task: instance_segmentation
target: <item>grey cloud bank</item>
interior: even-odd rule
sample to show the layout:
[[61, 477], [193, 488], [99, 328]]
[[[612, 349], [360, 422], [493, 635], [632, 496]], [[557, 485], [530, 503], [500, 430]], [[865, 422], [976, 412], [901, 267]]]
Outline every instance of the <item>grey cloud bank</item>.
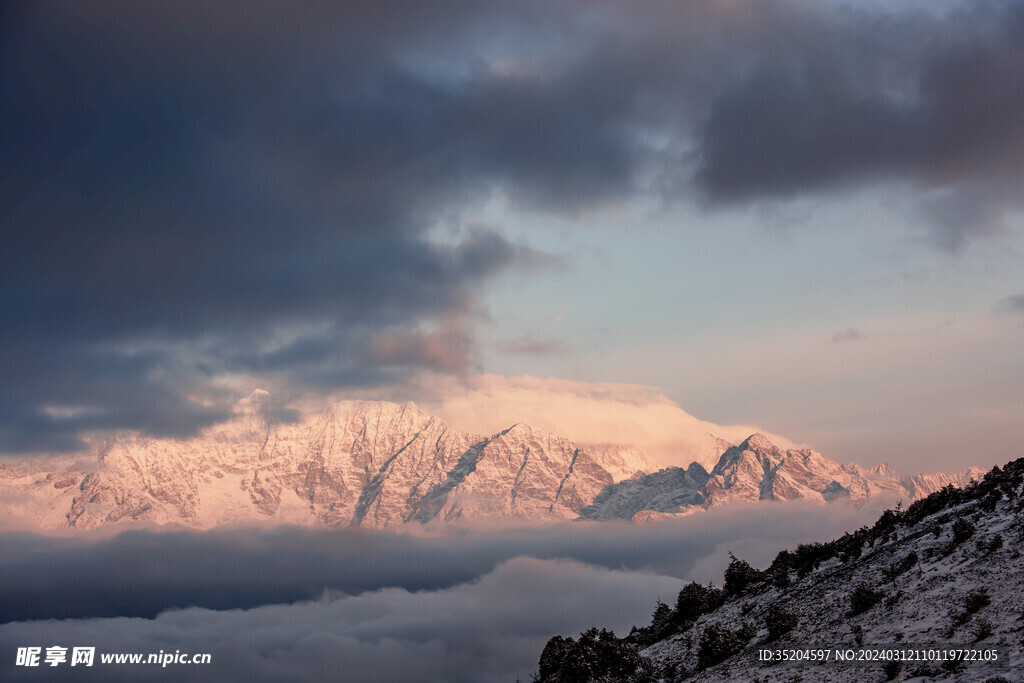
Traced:
[[[84, 534], [71, 537], [9, 533], [0, 537], [4, 551], [0, 564], [0, 604], [4, 620], [128, 616], [151, 617], [166, 609], [196, 606], [222, 610], [317, 598], [325, 589], [355, 594], [393, 586], [412, 591], [443, 589], [475, 579], [510, 559], [523, 556], [548, 560], [566, 559], [606, 568], [650, 571], [679, 578], [689, 576], [700, 562], [724, 554], [723, 546], [758, 539], [772, 545], [771, 556], [785, 545], [835, 534], [873, 518], [878, 505], [856, 510], [843, 505], [788, 504], [727, 506], [680, 519], [645, 527], [608, 522], [581, 522], [535, 527], [484, 525], [370, 532], [350, 529], [324, 530], [291, 527], [224, 529], [205, 532], [129, 530], [112, 537]], [[716, 568], [704, 580], [717, 576]]]
[[[500, 227], [465, 227], [461, 213], [497, 195], [530, 213], [567, 215], [655, 194], [717, 206], [809, 195], [885, 180], [904, 181], [933, 221], [932, 240], [948, 250], [1000, 230], [1007, 212], [1019, 208], [1011, 179], [1021, 170], [1022, 67], [1021, 9], [1013, 3], [978, 3], [931, 13], [885, 13], [808, 3], [654, 4], [627, 14], [615, 5], [488, 4], [449, 2], [431, 7], [310, 4], [300, 10], [260, 1], [242, 9], [176, 2], [173, 12], [157, 3], [26, 4], [4, 8], [0, 120], [3, 127], [0, 273], [0, 452], [74, 451], [88, 433], [131, 428], [164, 435], [187, 434], [223, 418], [234, 396], [222, 378], [255, 375], [297, 392], [375, 385], [423, 372], [464, 373], [477, 362], [481, 290], [509, 269], [549, 269], [559, 260], [508, 237]], [[559, 342], [524, 337], [506, 342], [507, 353], [549, 355], [564, 349]]]
[[170, 675], [196, 680], [332, 680], [342, 671], [354, 680], [504, 681], [529, 678], [545, 640], [555, 633], [572, 635], [592, 625], [610, 626], [624, 635], [632, 624], [646, 624], [656, 599], [671, 600], [686, 579], [719, 581], [730, 549], [757, 565], [766, 565], [783, 546], [834, 536], [875, 518], [877, 510], [780, 504], [731, 507], [648, 527], [579, 523], [537, 528], [495, 527], [447, 527], [411, 534], [316, 531], [289, 528], [224, 530], [202, 533], [132, 531], [110, 538], [45, 537], [11, 534], [0, 537], [0, 611], [8, 622], [0, 626], [0, 665], [11, 680], [31, 680], [41, 672], [12, 666], [16, 647], [85, 644], [106, 652], [211, 652], [214, 665], [165, 670], [136, 666], [46, 670], [46, 675], [84, 680], [145, 680]]
[[[528, 680], [544, 644], [553, 632], [576, 633], [595, 624], [609, 624], [621, 632], [646, 621], [655, 599], [678, 592], [679, 580], [652, 574], [603, 569], [574, 562], [514, 558], [471, 582], [441, 590], [412, 593], [402, 588], [388, 588], [354, 597], [325, 596], [315, 601], [220, 612], [194, 608], [164, 613], [155, 619], [110, 619], [12, 623], [0, 626], [0, 643], [6, 680], [36, 680], [41, 673], [51, 680], [193, 680], [325, 681], [329, 680], [388, 681], [493, 681]], [[92, 670], [66, 667], [51, 672], [12, 667], [8, 660], [17, 647], [37, 643], [95, 644], [98, 651], [211, 653], [211, 666], [177, 666], [168, 670], [153, 666], [95, 666]]]

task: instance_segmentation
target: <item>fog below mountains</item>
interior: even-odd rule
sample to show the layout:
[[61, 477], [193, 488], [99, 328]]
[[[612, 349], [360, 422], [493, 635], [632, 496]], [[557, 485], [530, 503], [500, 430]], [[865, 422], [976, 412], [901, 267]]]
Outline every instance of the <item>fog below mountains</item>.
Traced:
[[[342, 671], [352, 680], [508, 681], [528, 680], [546, 639], [557, 633], [574, 634], [593, 625], [609, 626], [624, 635], [632, 624], [646, 624], [657, 599], [672, 600], [684, 580], [720, 581], [729, 551], [763, 567], [781, 548], [808, 541], [825, 540], [874, 520], [880, 509], [792, 502], [730, 506], [646, 527], [615, 523], [567, 523], [533, 527], [489, 525], [421, 527], [384, 531], [282, 527], [222, 529], [208, 532], [144, 529], [69, 537], [9, 533], [0, 537], [0, 615], [0, 656], [5, 673], [31, 680], [43, 671], [12, 666], [18, 646], [95, 645], [99, 652], [211, 652], [213, 665], [187, 669], [187, 675], [203, 680], [326, 680]], [[75, 680], [168, 677], [159, 667], [99, 665], [88, 671], [47, 667], [47, 674], [74, 675]]]

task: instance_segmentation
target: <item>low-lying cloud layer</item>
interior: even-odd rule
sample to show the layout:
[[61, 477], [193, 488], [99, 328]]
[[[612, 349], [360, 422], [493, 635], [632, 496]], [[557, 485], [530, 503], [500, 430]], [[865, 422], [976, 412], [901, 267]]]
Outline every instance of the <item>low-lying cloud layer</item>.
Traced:
[[545, 642], [556, 633], [574, 634], [596, 624], [624, 633], [635, 623], [646, 623], [656, 599], [678, 593], [679, 580], [645, 573], [609, 570], [571, 562], [521, 558], [508, 561], [479, 579], [443, 590], [413, 593], [401, 588], [384, 589], [354, 597], [325, 597], [316, 601], [219, 612], [195, 608], [165, 613], [153, 620], [121, 619], [18, 623], [0, 626], [0, 643], [6, 680], [36, 680], [41, 672], [51, 677], [54, 672], [13, 668], [8, 655], [29, 644], [93, 644], [99, 652], [206, 652], [212, 654], [212, 666], [172, 666], [170, 671], [154, 666], [96, 666], [91, 670], [64, 668], [57, 671], [71, 680], [169, 680], [185, 676], [192, 680], [325, 681], [329, 680], [394, 681], [504, 682], [529, 679]]
[[624, 635], [632, 624], [646, 624], [657, 599], [671, 601], [685, 580], [720, 581], [729, 550], [759, 566], [765, 566], [778, 551], [799, 542], [827, 539], [872, 520], [879, 511], [790, 503], [729, 507], [648, 527], [583, 523], [534, 528], [444, 527], [405, 533], [277, 528], [220, 530], [206, 533], [131, 531], [109, 538], [0, 535], [0, 611], [8, 622], [0, 627], [0, 664], [9, 680], [36, 680], [41, 672], [12, 666], [18, 646], [95, 645], [99, 652], [210, 652], [214, 665], [167, 671], [151, 666], [46, 669], [46, 675], [86, 680], [136, 680], [185, 675], [192, 680], [334, 680], [340, 671], [353, 680], [505, 681], [529, 678], [545, 641], [556, 633], [572, 635], [590, 626], [604, 626]]
[[[317, 598], [326, 589], [352, 594], [393, 586], [413, 591], [443, 589], [479, 577], [511, 558], [569, 559], [612, 569], [645, 570], [676, 577], [689, 576], [700, 561], [723, 554], [723, 544], [736, 549], [755, 539], [770, 544], [769, 554], [750, 559], [766, 563], [781, 547], [804, 540], [828, 537], [875, 517], [877, 509], [854, 510], [844, 505], [819, 506], [809, 503], [791, 502], [718, 508], [652, 526], [638, 527], [622, 523], [579, 522], [536, 527], [500, 525], [425, 528], [416, 526], [393, 532], [346, 529], [272, 528], [221, 529], [206, 532], [129, 530], [112, 537], [84, 534], [67, 537], [9, 533], [1, 537], [5, 553], [0, 558], [0, 603], [5, 620], [99, 616], [153, 616], [165, 609], [195, 605], [221, 610]], [[701, 580], [717, 576], [718, 569]]]

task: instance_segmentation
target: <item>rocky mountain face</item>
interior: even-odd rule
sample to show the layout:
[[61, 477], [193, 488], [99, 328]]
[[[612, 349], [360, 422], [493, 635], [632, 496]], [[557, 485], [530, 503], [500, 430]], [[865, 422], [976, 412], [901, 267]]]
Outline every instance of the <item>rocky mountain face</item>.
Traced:
[[1020, 597], [1024, 589], [1024, 563], [1019, 546], [1024, 537], [1024, 458], [994, 469], [964, 489], [948, 486], [908, 506], [887, 511], [875, 523], [828, 542], [807, 544], [781, 552], [770, 566], [762, 570], [734, 557], [726, 569], [721, 587], [692, 583], [681, 586], [677, 599], [656, 605], [650, 623], [621, 638], [606, 630], [589, 629], [576, 637], [553, 636], [539, 659], [539, 680], [554, 683], [573, 681], [763, 681], [938, 680], [999, 682], [1020, 679], [1024, 666], [1024, 617]]
[[344, 525], [377, 528], [405, 523], [511, 517], [531, 520], [620, 519], [646, 522], [731, 501], [806, 498], [825, 501], [848, 496], [855, 504], [882, 491], [912, 499], [952, 481], [961, 482], [974, 472], [913, 478], [888, 469], [863, 470], [855, 465], [841, 465], [812, 451], [781, 451], [759, 434], [725, 451], [711, 474], [698, 464], [656, 471], [642, 451], [630, 447], [581, 445], [521, 423], [489, 436], [456, 430], [411, 404], [345, 401], [290, 424], [267, 421], [267, 393], [259, 391], [238, 403], [233, 419], [186, 440], [148, 438], [134, 433], [120, 434], [98, 449], [94, 461], [67, 463], [55, 469], [52, 462], [0, 466], [0, 500], [8, 516], [48, 527], [91, 528], [133, 519], [208, 528], [232, 522], [265, 519], [298, 524]]
[[742, 501], [807, 499], [824, 502], [845, 499], [859, 506], [874, 495], [910, 501], [928, 494], [950, 483], [962, 486], [985, 473], [981, 468], [972, 467], [952, 475], [937, 473], [911, 476], [885, 464], [866, 469], [852, 463], [840, 464], [812, 450], [781, 450], [761, 434], [754, 434], [738, 446], [728, 447], [710, 474], [697, 462], [685, 469], [672, 467], [650, 474], [642, 474], [605, 488], [580, 516], [599, 520], [623, 518], [645, 523], [728, 503]]
[[402, 405], [380, 402], [339, 402], [323, 412], [290, 424], [272, 424], [265, 419], [266, 392], [257, 392], [238, 404], [234, 419], [188, 440], [156, 439], [122, 433], [101, 448], [95, 463], [75, 463], [53, 472], [27, 463], [0, 467], [0, 490], [10, 514], [33, 519], [44, 526], [91, 528], [124, 520], [142, 520], [207, 528], [231, 522], [262, 519], [301, 524], [345, 525], [377, 528], [413, 521], [476, 519], [486, 517], [513, 517], [538, 520], [575, 519], [603, 488], [650, 465], [641, 451], [608, 446], [583, 449], [565, 439], [521, 423], [489, 436], [458, 431], [409, 403]]

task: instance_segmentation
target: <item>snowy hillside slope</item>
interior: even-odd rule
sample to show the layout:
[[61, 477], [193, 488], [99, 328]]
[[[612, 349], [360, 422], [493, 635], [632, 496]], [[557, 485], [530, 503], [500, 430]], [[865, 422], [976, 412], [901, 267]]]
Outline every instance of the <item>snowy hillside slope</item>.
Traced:
[[[789, 681], [912, 680], [997, 681], [1021, 680], [1024, 664], [1024, 559], [1019, 548], [1024, 537], [1024, 458], [987, 473], [982, 480], [964, 489], [949, 486], [905, 508], [887, 511], [872, 527], [864, 527], [828, 543], [807, 544], [780, 553], [763, 572], [734, 557], [726, 571], [722, 588], [689, 584], [672, 605], [659, 604], [649, 624], [620, 639], [607, 632], [587, 631], [578, 640], [559, 637], [551, 639], [540, 660], [541, 680], [552, 682], [601, 680], [614, 661], [630, 661], [630, 671], [614, 673], [615, 680], [652, 681]], [[836, 661], [836, 652], [883, 653], [881, 662]], [[952, 648], [974, 651], [981, 661], [951, 662], [948, 652]], [[805, 661], [828, 653], [828, 661]]]

